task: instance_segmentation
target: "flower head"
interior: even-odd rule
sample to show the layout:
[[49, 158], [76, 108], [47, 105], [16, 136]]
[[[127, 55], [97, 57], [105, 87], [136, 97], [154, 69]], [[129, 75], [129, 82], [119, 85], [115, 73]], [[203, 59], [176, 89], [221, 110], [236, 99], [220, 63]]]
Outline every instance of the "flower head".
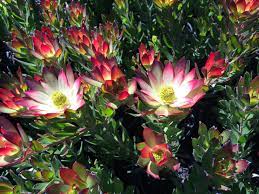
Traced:
[[1, 167], [12, 164], [13, 163], [18, 160], [21, 156], [21, 149], [23, 142], [23, 141], [20, 135], [15, 127], [5, 118], [1, 116], [0, 117], [0, 167]]
[[93, 33], [92, 43], [93, 45], [93, 50], [96, 56], [100, 55], [104, 55], [102, 56], [107, 57], [109, 53], [110, 50], [108, 42], [105, 41], [103, 37], [100, 33]]
[[76, 2], [72, 1], [69, 5], [68, 9], [70, 14], [70, 23], [73, 25], [80, 27], [82, 24], [82, 23], [86, 18], [86, 9], [85, 5], [80, 4], [80, 2]]
[[32, 37], [34, 48], [31, 52], [35, 57], [42, 60], [43, 59], [48, 59], [58, 57], [61, 55], [62, 51], [60, 47], [59, 46], [57, 39], [55, 39], [49, 27], [42, 27], [41, 31], [36, 30], [34, 36]]
[[205, 94], [202, 88], [204, 84], [204, 79], [197, 79], [195, 68], [188, 72], [187, 73], [186, 66], [187, 61], [183, 58], [174, 66], [169, 62], [164, 66], [159, 62], [156, 61], [152, 66], [150, 71], [147, 72], [147, 74], [140, 74], [136, 79], [136, 80], [140, 87], [140, 89], [137, 93], [141, 100], [153, 108], [156, 115], [161, 116], [167, 116], [171, 115], [180, 114], [185, 110], [192, 107], [196, 102], [202, 98]]
[[232, 178], [235, 174], [239, 174], [244, 172], [247, 168], [249, 166], [249, 162], [248, 161], [243, 159], [237, 160], [233, 159], [235, 152], [236, 154], [239, 150], [239, 148], [237, 144], [226, 143], [222, 148], [217, 154], [216, 156], [214, 165], [215, 173], [226, 178]]
[[57, 0], [41, 0], [41, 5], [44, 10], [49, 10], [47, 11], [52, 10], [56, 10], [58, 5], [58, 4]]
[[174, 159], [173, 158], [172, 153], [169, 149], [169, 147], [165, 142], [164, 136], [161, 134], [156, 133], [149, 128], [144, 128], [143, 135], [145, 142], [142, 142], [136, 145], [141, 154], [138, 161], [138, 164], [144, 167], [144, 166], [148, 166], [147, 171], [147, 172], [155, 178], [159, 178], [159, 176], [157, 173], [159, 170], [159, 168], [168, 167], [173, 170], [178, 170], [179, 168], [179, 163]]
[[87, 55], [91, 54], [91, 41], [90, 37], [87, 32], [85, 26], [80, 27], [82, 28], [73, 27], [68, 29], [66, 32], [67, 37], [69, 41], [75, 50], [82, 54], [83, 55]]
[[170, 7], [177, 1], [175, 0], [154, 0], [154, 2], [159, 8], [163, 8]]
[[98, 182], [97, 178], [95, 174], [89, 171], [82, 165], [76, 162], [72, 165], [72, 169], [66, 168], [61, 168], [60, 171], [60, 176], [63, 182], [59, 184], [54, 184], [47, 188], [46, 193], [49, 194], [60, 192], [71, 193], [88, 193], [89, 190], [94, 191], [99, 193], [100, 191], [98, 186]]
[[257, 0], [229, 0], [229, 6], [232, 13], [237, 16], [244, 16], [246, 14], [252, 14], [256, 12], [258, 10], [259, 6], [259, 1]]
[[26, 116], [40, 116], [53, 117], [64, 114], [65, 111], [69, 109], [72, 110], [76, 110], [83, 106], [85, 102], [84, 103], [83, 96], [83, 92], [80, 88], [81, 83], [81, 79], [80, 77], [75, 80], [73, 72], [69, 64], [65, 70], [61, 70], [57, 76], [52, 72], [49, 69], [45, 68], [43, 74], [42, 79], [32, 80], [27, 80], [27, 83], [30, 89], [30, 90], [26, 91], [25, 93], [27, 97], [22, 99], [19, 103], [24, 106], [28, 109], [24, 114]]
[[220, 57], [220, 52], [211, 52], [205, 65], [202, 69], [202, 71], [206, 79], [217, 78], [222, 76], [225, 72], [228, 66], [228, 65], [225, 60], [225, 59]]
[[91, 78], [87, 76], [84, 76], [84, 80], [88, 83], [95, 86], [102, 88], [102, 91], [116, 97], [118, 100], [122, 100], [126, 99], [129, 95], [134, 93], [135, 89], [135, 82], [133, 82], [128, 86], [127, 80], [125, 75], [123, 73], [119, 68], [115, 60], [113, 59], [108, 59], [101, 57], [97, 57], [99, 58], [92, 58], [92, 62], [94, 66], [91, 74]]
[[152, 65], [155, 59], [155, 52], [153, 48], [149, 51], [148, 51], [146, 47], [142, 42], [139, 48], [139, 50], [140, 60], [143, 66], [148, 67]]

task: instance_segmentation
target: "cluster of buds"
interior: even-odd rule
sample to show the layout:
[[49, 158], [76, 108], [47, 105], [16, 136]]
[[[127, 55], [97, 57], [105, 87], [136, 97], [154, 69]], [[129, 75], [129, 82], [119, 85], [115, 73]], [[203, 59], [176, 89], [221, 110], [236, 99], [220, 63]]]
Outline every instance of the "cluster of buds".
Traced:
[[51, 24], [54, 25], [56, 24], [58, 20], [57, 21], [57, 17], [56, 13], [58, 8], [58, 4], [57, 0], [41, 0], [41, 5], [43, 12], [43, 16], [45, 20], [46, 21]]
[[60, 178], [62, 179], [62, 183], [52, 185], [45, 190], [46, 194], [67, 193], [86, 193], [84, 194], [91, 193], [99, 193], [101, 192], [98, 184], [98, 180], [95, 174], [86, 169], [84, 166], [76, 162], [72, 165], [72, 169], [66, 168], [61, 168], [60, 171]]
[[67, 9], [69, 13], [70, 17], [70, 21], [71, 25], [73, 25], [79, 27], [81, 26], [86, 19], [87, 16], [86, 11], [86, 6], [81, 4], [79, 3], [81, 2], [76, 2], [72, 1], [67, 7]]
[[176, 1], [177, 0], [154, 0], [154, 3], [160, 8], [167, 8], [172, 6]]
[[5, 118], [1, 116], [0, 117], [0, 167], [13, 165], [18, 163], [22, 161], [24, 156], [26, 155], [25, 152], [24, 148], [27, 141], [27, 137], [22, 129], [18, 124], [16, 129], [12, 124], [12, 123]]
[[237, 160], [233, 159], [234, 155], [239, 151], [239, 146], [236, 144], [235, 144], [228, 143], [224, 145], [221, 150], [218, 151], [218, 153], [216, 153], [216, 158], [215, 158], [213, 166], [215, 171], [215, 174], [222, 176], [226, 178], [232, 178], [237, 174], [243, 173], [247, 168], [249, 166], [249, 162], [248, 161], [243, 159]]
[[65, 35], [72, 48], [81, 54], [85, 56], [86, 56], [90, 61], [91, 57], [96, 57], [100, 55], [101, 55], [106, 58], [106, 57], [109, 58], [113, 56], [119, 39], [121, 38], [117, 25], [108, 22], [104, 25], [100, 25], [99, 29], [91, 32], [87, 31], [86, 27], [83, 25], [79, 28], [75, 26], [70, 28], [66, 30]]
[[221, 77], [225, 72], [228, 66], [228, 64], [224, 58], [221, 58], [220, 52], [218, 51], [219, 52], [214, 52], [210, 53], [209, 57], [208, 58], [204, 67], [202, 68], [202, 72], [205, 78], [205, 83], [208, 85], [211, 81], [213, 79]]
[[173, 155], [169, 148], [168, 144], [165, 143], [165, 139], [163, 134], [160, 134], [155, 132], [151, 129], [146, 127], [143, 132], [143, 137], [145, 141], [137, 144], [137, 148], [141, 153], [137, 163], [141, 166], [144, 167], [148, 166], [147, 167], [147, 173], [151, 175], [153, 177], [157, 179], [159, 179], [159, 171], [163, 169], [164, 168], [168, 168], [174, 171], [178, 171], [179, 167], [180, 169], [180, 164], [177, 160], [173, 158]]
[[33, 45], [34, 49], [31, 52], [33, 56], [41, 60], [48, 60], [53, 58], [57, 58], [61, 55], [62, 51], [62, 50], [59, 45], [58, 40], [56, 39], [51, 31], [51, 29], [47, 27], [42, 27], [41, 31], [37, 30], [35, 31], [34, 36], [32, 36]]
[[247, 15], [251, 15], [257, 12], [259, 8], [259, 0], [228, 0], [228, 6], [232, 14], [237, 17], [243, 17]]
[[128, 83], [126, 77], [120, 69], [117, 64], [115, 59], [109, 59], [103, 57], [103, 56], [99, 56], [96, 58], [92, 58], [91, 60], [93, 65], [93, 69], [90, 76], [84, 76], [83, 79], [88, 83], [91, 85], [101, 88], [104, 93], [109, 94], [113, 97], [118, 100], [124, 100], [134, 93], [136, 86], [136, 82], [134, 81]]

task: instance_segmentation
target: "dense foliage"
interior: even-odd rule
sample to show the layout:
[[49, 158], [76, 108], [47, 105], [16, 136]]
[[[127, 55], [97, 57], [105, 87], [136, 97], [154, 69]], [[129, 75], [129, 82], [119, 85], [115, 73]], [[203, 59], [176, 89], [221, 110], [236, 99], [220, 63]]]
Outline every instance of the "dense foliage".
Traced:
[[258, 64], [259, 28], [259, 0], [84, 0], [79, 1], [51, 0], [1, 0], [0, 5], [0, 70], [0, 194], [37, 193], [56, 194], [95, 193], [198, 194], [259, 194], [259, 137], [258, 118], [259, 88]]

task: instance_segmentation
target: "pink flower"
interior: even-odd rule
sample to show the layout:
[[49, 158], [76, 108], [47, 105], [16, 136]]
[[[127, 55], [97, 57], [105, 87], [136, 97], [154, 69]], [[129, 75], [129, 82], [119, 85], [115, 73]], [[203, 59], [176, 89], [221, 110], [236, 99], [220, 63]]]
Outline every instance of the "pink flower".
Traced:
[[204, 80], [197, 78], [195, 68], [188, 72], [187, 73], [186, 66], [186, 61], [183, 57], [174, 67], [170, 62], [164, 66], [160, 62], [156, 61], [152, 66], [150, 71], [145, 74], [141, 74], [135, 79], [140, 87], [140, 90], [136, 92], [140, 99], [148, 105], [152, 107], [156, 115], [161, 116], [167, 116], [171, 115], [182, 114], [186, 110], [190, 108], [199, 100], [206, 94], [203, 90]]
[[0, 167], [7, 166], [5, 165], [10, 165], [15, 162], [20, 158], [21, 158], [22, 149], [23, 141], [19, 133], [18, 133], [16, 128], [5, 118], [1, 116], [0, 117]]
[[34, 80], [28, 80], [27, 82], [30, 90], [25, 92], [27, 98], [23, 98], [19, 103], [21, 105], [27, 107], [27, 111], [22, 114], [25, 116], [38, 116], [55, 117], [64, 114], [65, 111], [69, 109], [72, 110], [76, 110], [83, 106], [85, 102], [84, 103], [83, 96], [83, 92], [80, 88], [81, 84], [81, 79], [80, 77], [75, 80], [73, 72], [70, 65], [68, 65], [65, 71], [62, 69], [57, 76], [49, 70], [50, 69], [45, 68], [43, 74], [42, 79]]
[[41, 31], [36, 30], [34, 36], [32, 37], [34, 48], [31, 52], [35, 57], [42, 60], [43, 59], [56, 58], [60, 56], [62, 52], [61, 48], [59, 46], [57, 39], [55, 39], [49, 27], [42, 27]]
[[155, 52], [153, 48], [149, 51], [148, 51], [146, 47], [142, 42], [139, 48], [139, 50], [140, 60], [143, 66], [151, 66], [153, 63], [155, 59]]
[[106, 93], [110, 94], [115, 97], [119, 100], [125, 100], [129, 95], [134, 93], [136, 86], [135, 82], [134, 81], [130, 84], [128, 85], [126, 77], [119, 68], [115, 60], [113, 59], [108, 59], [101, 57], [97, 57], [99, 58], [92, 58], [92, 62], [94, 66], [91, 75], [91, 77], [87, 76], [83, 77], [86, 82], [97, 87], [102, 88], [103, 92]]
[[138, 164], [144, 167], [148, 165], [147, 171], [149, 174], [155, 178], [159, 178], [158, 172], [160, 168], [167, 167], [173, 170], [178, 170], [180, 166], [180, 164], [173, 158], [172, 153], [169, 149], [168, 145], [165, 142], [164, 136], [161, 134], [156, 133], [149, 128], [144, 128], [143, 135], [145, 142], [142, 142], [138, 144], [137, 145], [138, 150], [141, 151], [141, 154], [138, 161]]
[[221, 77], [227, 69], [228, 65], [225, 61], [226, 60], [220, 57], [220, 52], [218, 51], [219, 52], [214, 52], [210, 53], [210, 54], [207, 61], [206, 62], [205, 66], [202, 69], [202, 71], [205, 77], [208, 79]]

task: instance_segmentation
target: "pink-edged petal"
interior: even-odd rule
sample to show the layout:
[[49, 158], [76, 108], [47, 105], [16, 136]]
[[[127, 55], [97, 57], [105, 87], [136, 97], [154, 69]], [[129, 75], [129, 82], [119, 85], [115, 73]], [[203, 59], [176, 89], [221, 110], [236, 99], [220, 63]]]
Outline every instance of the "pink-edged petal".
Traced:
[[64, 90], [65, 90], [69, 87], [68, 84], [67, 78], [64, 70], [62, 69], [59, 74], [58, 77], [58, 88], [63, 91]]
[[148, 75], [150, 83], [152, 88], [156, 90], [159, 90], [160, 86], [161, 88], [161, 84], [160, 79], [157, 79], [157, 78], [152, 72], [148, 72]]
[[160, 105], [160, 103], [151, 97], [142, 93], [136, 92], [137, 94], [141, 99], [143, 101], [149, 105], [155, 107]]
[[186, 75], [185, 76], [183, 82], [184, 83], [186, 83], [196, 78], [196, 69], [194, 68]]
[[185, 72], [186, 68], [186, 64], [187, 62], [185, 58], [186, 57], [183, 57], [176, 63], [174, 71], [175, 70], [174, 72], [176, 76], [180, 71], [184, 70], [183, 71]]
[[162, 64], [159, 62], [157, 61], [153, 63], [151, 71], [154, 76], [159, 84], [161, 81], [163, 72], [162, 71]]
[[160, 179], [159, 174], [159, 170], [157, 166], [152, 162], [151, 161], [148, 165], [147, 169], [147, 173], [152, 176], [152, 177], [156, 179]]
[[175, 94], [177, 98], [179, 98], [186, 97], [189, 93], [197, 88], [198, 88], [204, 85], [204, 84], [203, 80], [191, 80], [191, 81], [181, 84], [179, 88], [175, 90]]
[[169, 84], [169, 82], [171, 86], [174, 76], [174, 69], [171, 63], [169, 61], [165, 66], [163, 73], [163, 80], [164, 84]]
[[47, 104], [49, 103], [49, 96], [46, 94], [42, 92], [38, 91], [31, 90], [26, 92], [25, 93], [25, 94], [36, 101], [40, 103]]
[[151, 148], [147, 146], [145, 146], [141, 151], [141, 157], [144, 158], [150, 158], [150, 156]]
[[128, 87], [128, 92], [130, 95], [135, 93], [135, 92], [137, 88], [137, 83], [135, 79], [134, 79], [130, 81], [129, 80]]
[[74, 76], [73, 71], [70, 64], [68, 64], [66, 68], [66, 75], [69, 86], [70, 87], [72, 87], [74, 83]]
[[17, 110], [15, 110], [8, 108], [1, 103], [0, 104], [0, 113], [4, 113], [9, 114], [17, 112], [15, 111]]
[[145, 81], [140, 78], [135, 78], [137, 82], [141, 88], [141, 89], [152, 92], [153, 90], [150, 85], [148, 85]]
[[185, 71], [184, 73], [184, 71], [186, 70], [180, 70], [177, 74], [176, 73], [173, 81], [173, 85], [174, 89], [179, 87], [181, 84], [184, 78]]
[[246, 170], [249, 165], [249, 161], [245, 160], [241, 159], [243, 160], [238, 160], [235, 165], [236, 167], [236, 173], [242, 173]]

